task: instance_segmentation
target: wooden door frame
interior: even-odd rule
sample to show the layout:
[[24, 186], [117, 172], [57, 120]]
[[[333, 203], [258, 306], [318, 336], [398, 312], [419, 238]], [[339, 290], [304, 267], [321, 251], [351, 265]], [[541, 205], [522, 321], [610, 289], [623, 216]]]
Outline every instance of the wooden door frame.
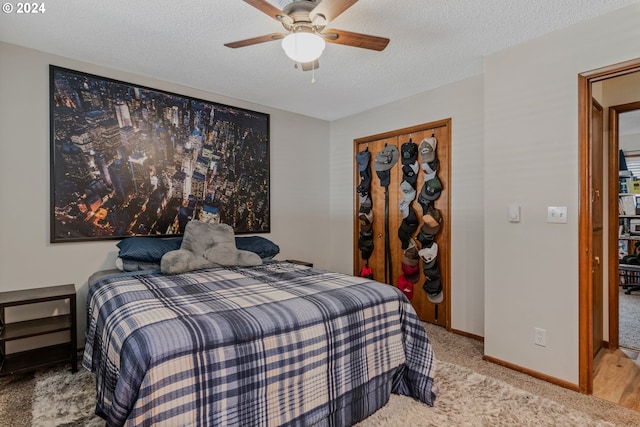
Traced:
[[[592, 192], [591, 179], [591, 162], [589, 152], [591, 133], [591, 101], [592, 97], [591, 83], [640, 71], [640, 58], [635, 59], [578, 74], [578, 128], [579, 196], [579, 208], [578, 217], [579, 231], [578, 251], [579, 269], [578, 273], [579, 331], [579, 391], [586, 394], [593, 394], [593, 299], [591, 270], [592, 266], [591, 254], [592, 238], [591, 196]], [[609, 202], [609, 241], [608, 253], [610, 258], [612, 250], [610, 245], [611, 239], [611, 206]], [[608, 152], [610, 169], [618, 163], [617, 154], [611, 159], [611, 146]], [[611, 263], [609, 263], [609, 284], [611, 281]], [[617, 237], [617, 225], [613, 235]], [[615, 251], [617, 257], [617, 244], [615, 244]]]

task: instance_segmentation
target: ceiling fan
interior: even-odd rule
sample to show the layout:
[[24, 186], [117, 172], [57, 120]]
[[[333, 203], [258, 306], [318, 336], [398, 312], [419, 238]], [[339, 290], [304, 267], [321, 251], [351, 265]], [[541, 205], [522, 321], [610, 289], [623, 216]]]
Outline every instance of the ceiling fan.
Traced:
[[223, 44], [227, 47], [238, 48], [282, 39], [282, 45], [287, 55], [297, 63], [302, 64], [302, 69], [306, 71], [318, 68], [318, 59], [324, 49], [326, 42], [379, 51], [384, 51], [390, 40], [386, 38], [325, 27], [332, 21], [358, 1], [356, 0], [322, 0], [318, 2], [311, 0], [295, 0], [288, 4], [281, 10], [266, 0], [242, 0], [281, 23], [288, 33], [274, 33]]

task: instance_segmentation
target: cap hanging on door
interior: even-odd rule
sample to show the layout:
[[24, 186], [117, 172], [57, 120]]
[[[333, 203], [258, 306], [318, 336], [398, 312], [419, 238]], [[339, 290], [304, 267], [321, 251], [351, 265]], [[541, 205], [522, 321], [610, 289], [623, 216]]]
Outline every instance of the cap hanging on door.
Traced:
[[367, 262], [362, 268], [360, 272], [359, 276], [364, 278], [373, 279], [373, 271], [368, 264]]

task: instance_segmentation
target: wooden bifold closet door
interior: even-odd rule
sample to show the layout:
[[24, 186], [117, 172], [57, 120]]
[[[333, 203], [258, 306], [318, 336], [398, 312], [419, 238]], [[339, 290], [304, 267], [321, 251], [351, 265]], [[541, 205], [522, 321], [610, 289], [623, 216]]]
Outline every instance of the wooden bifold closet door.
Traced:
[[[421, 320], [450, 328], [450, 193], [450, 154], [451, 120], [445, 119], [440, 121], [428, 123], [355, 140], [353, 157], [355, 186], [359, 186], [361, 178], [355, 158], [358, 153], [367, 148], [370, 154], [371, 185], [370, 189], [373, 217], [372, 227], [374, 248], [368, 262], [364, 259], [358, 245], [361, 223], [358, 217], [361, 199], [354, 187], [354, 274], [359, 275], [365, 263], [373, 270], [373, 279], [397, 287], [398, 278], [403, 274], [402, 263], [404, 251], [398, 232], [403, 219], [399, 205], [403, 198], [400, 186], [403, 179], [401, 146], [410, 141], [419, 146], [425, 138], [435, 137], [437, 141], [436, 154], [439, 163], [437, 177], [443, 186], [438, 198], [430, 203], [441, 212], [442, 222], [435, 238], [438, 248], [437, 262], [439, 266], [444, 299], [436, 305], [428, 299], [423, 287], [426, 278], [420, 261], [419, 279], [413, 285], [413, 295], [411, 302]], [[386, 145], [393, 145], [398, 149], [399, 157], [397, 162], [390, 170], [390, 182], [388, 186], [388, 236], [391, 268], [385, 273], [385, 189], [381, 184], [374, 168], [374, 160], [377, 154], [384, 149]], [[418, 200], [426, 172], [420, 168], [415, 186], [416, 196], [411, 205], [418, 220], [418, 228], [412, 235], [415, 240], [423, 223], [423, 209]], [[420, 165], [420, 152], [417, 159]], [[422, 248], [419, 241], [418, 249]]]

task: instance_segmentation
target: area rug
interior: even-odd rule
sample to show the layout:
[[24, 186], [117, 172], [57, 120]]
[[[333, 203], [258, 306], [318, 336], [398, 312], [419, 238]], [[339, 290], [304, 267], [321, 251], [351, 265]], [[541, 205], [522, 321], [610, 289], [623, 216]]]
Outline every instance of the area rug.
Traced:
[[72, 374], [68, 369], [47, 370], [38, 374], [34, 392], [34, 400], [32, 410], [32, 425], [41, 427], [66, 426], [105, 426], [104, 420], [94, 415], [95, 405], [95, 376], [81, 367], [76, 374]]
[[640, 350], [640, 292], [633, 292], [628, 295], [620, 288], [619, 299], [619, 345], [623, 347]]
[[[609, 422], [595, 420], [587, 414], [566, 407], [549, 399], [526, 392], [497, 379], [486, 376], [454, 364], [438, 361], [436, 377], [438, 395], [434, 408], [408, 397], [392, 395], [388, 404], [360, 423], [357, 427], [476, 426], [616, 426]], [[94, 376], [84, 370], [72, 375], [67, 369], [45, 372], [37, 379], [34, 395], [33, 412], [33, 426], [43, 427], [58, 426], [103, 426], [105, 421], [93, 415], [95, 401]]]

